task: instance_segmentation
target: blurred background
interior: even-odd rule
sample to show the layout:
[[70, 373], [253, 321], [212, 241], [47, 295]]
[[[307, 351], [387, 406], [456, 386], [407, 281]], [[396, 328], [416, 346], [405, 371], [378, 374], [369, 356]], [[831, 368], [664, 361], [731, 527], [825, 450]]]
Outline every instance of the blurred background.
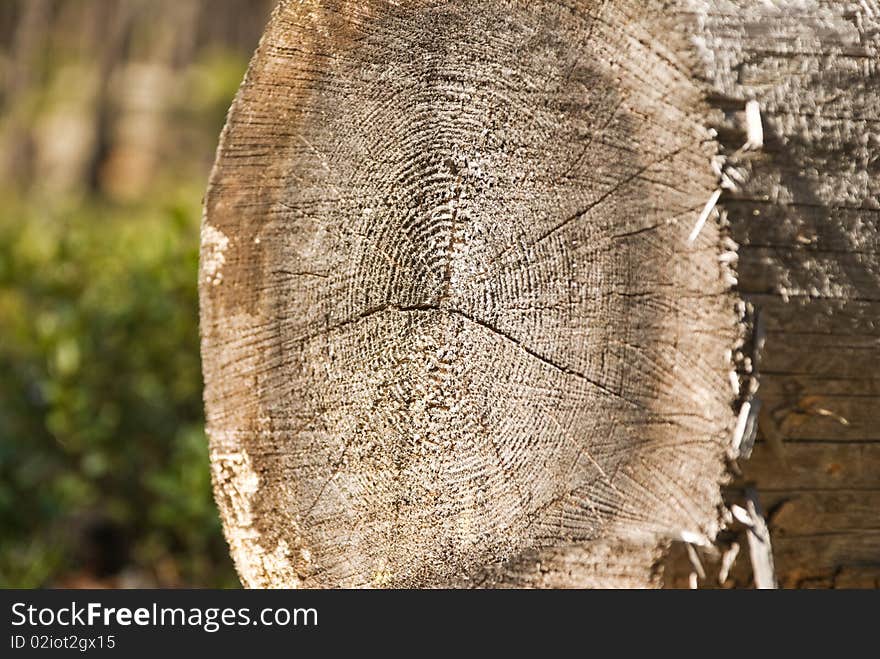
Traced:
[[224, 117], [275, 0], [0, 0], [0, 587], [117, 587], [238, 586], [212, 500], [202, 409], [198, 332], [197, 277], [200, 205]]

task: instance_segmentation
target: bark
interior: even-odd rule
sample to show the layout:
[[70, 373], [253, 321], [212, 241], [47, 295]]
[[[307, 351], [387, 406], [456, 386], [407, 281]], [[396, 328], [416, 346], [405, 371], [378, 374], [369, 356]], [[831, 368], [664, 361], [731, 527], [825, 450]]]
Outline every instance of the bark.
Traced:
[[[765, 388], [773, 392], [842, 364], [816, 355], [815, 348], [856, 349], [876, 345], [877, 261], [871, 240], [876, 234], [877, 184], [871, 180], [871, 93], [871, 5], [853, 13], [798, 3], [800, 15], [721, 2], [668, 7], [642, 2], [283, 2], [274, 14], [227, 120], [206, 200], [200, 278], [205, 395], [216, 496], [236, 566], [248, 586], [658, 586], [660, 554], [676, 539], [709, 546], [724, 520], [721, 489], [733, 467], [735, 417], [750, 382], [740, 294], [761, 305], [766, 328]], [[752, 174], [737, 195], [721, 197], [731, 224], [713, 212], [692, 245], [687, 238], [718, 183], [711, 158], [744, 137], [733, 111], [752, 95], [764, 106], [769, 142], [762, 155], [740, 164]], [[853, 363], [843, 380], [847, 408], [863, 410], [874, 374]], [[738, 291], [731, 270], [731, 235], [741, 242]], [[825, 404], [811, 398], [797, 403], [830, 424]], [[831, 49], [823, 56], [802, 50], [805, 34]], [[839, 61], [844, 48], [863, 53], [860, 68]], [[826, 117], [829, 88], [845, 102]], [[763, 88], [735, 78], [754, 70]], [[781, 422], [775, 400], [768, 396], [769, 419]], [[844, 84], [843, 74], [864, 75], [861, 86]], [[669, 584], [678, 575], [675, 562], [666, 565]], [[797, 237], [814, 229], [814, 242]]]

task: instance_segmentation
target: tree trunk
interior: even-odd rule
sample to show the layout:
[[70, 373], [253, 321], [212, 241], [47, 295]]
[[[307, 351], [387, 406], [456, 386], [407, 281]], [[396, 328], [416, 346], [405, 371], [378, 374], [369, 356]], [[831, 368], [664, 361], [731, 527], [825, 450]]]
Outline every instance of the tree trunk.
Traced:
[[[659, 586], [662, 555], [675, 540], [710, 547], [729, 516], [721, 494], [744, 448], [736, 419], [753, 388], [745, 298], [760, 307], [767, 338], [762, 364], [763, 434], [769, 440], [822, 439], [784, 446], [790, 472], [771, 472], [763, 441], [745, 473], [774, 504], [804, 487], [793, 476], [822, 442], [837, 452], [872, 446], [865, 423], [876, 400], [878, 265], [873, 239], [877, 235], [876, 124], [876, 4], [829, 8], [797, 2], [798, 14], [753, 3], [684, 3], [673, 13], [660, 2], [337, 2], [282, 2], [274, 14], [227, 120], [206, 200], [200, 278], [205, 394], [215, 488], [230, 548], [247, 586]], [[727, 164], [751, 176], [714, 211], [718, 150], [730, 154], [746, 139], [735, 113], [753, 95], [763, 107], [767, 145], [757, 156], [734, 155]], [[847, 518], [847, 533], [820, 566], [878, 560], [878, 539], [871, 535], [871, 515]], [[784, 584], [817, 559], [808, 542], [787, 544], [774, 536]], [[823, 483], [798, 504], [828, 505]], [[681, 564], [667, 560], [666, 582], [677, 583]], [[738, 285], [730, 266], [736, 259], [734, 239], [740, 243]], [[877, 490], [877, 470], [864, 481]]]

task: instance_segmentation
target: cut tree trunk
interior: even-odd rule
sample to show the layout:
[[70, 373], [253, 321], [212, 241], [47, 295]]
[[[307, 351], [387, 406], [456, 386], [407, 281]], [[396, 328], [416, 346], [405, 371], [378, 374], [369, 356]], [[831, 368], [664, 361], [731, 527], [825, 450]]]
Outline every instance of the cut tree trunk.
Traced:
[[[785, 503], [823, 506], [821, 478], [768, 468], [768, 445], [794, 470], [818, 446], [870, 448], [878, 361], [877, 158], [877, 4], [745, 3], [607, 2], [336, 2], [282, 2], [274, 14], [228, 118], [206, 199], [200, 277], [205, 398], [216, 496], [235, 563], [247, 586], [660, 586], [664, 553], [676, 540], [711, 547], [728, 516], [721, 490], [737, 472], [736, 415], [753, 387], [744, 299], [759, 307], [767, 339], [762, 359], [764, 410], [754, 469], [726, 490], [733, 499], [740, 482], [771, 493], [778, 474], [810, 496]], [[765, 148], [727, 161], [749, 178], [694, 226], [719, 184], [713, 156], [732, 153], [746, 139], [737, 111], [752, 97], [764, 108]], [[840, 515], [849, 525], [817, 571], [880, 562], [867, 516]], [[817, 556], [814, 527], [797, 546], [787, 532], [777, 562], [784, 584]], [[665, 582], [676, 584], [683, 568], [667, 559]], [[738, 285], [732, 269], [734, 238], [740, 243]], [[864, 488], [878, 487], [875, 470], [862, 478]]]

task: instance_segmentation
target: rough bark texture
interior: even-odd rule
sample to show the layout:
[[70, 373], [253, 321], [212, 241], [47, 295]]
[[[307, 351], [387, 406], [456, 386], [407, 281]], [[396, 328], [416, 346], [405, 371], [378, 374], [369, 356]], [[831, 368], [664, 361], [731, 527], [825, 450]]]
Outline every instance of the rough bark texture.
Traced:
[[[718, 124], [720, 140], [735, 149], [743, 140], [734, 111], [742, 108], [743, 98], [757, 98], [762, 106], [766, 140], [761, 156], [750, 160], [748, 181], [738, 193], [721, 199], [739, 247], [739, 292], [761, 309], [766, 329], [759, 396], [763, 400], [758, 444], [730, 498], [739, 497], [738, 486], [756, 485], [768, 513], [778, 578], [782, 587], [880, 587], [880, 276], [880, 3], [866, 2], [707, 2], [691, 4], [692, 17], [716, 106], [724, 113]], [[726, 586], [750, 584], [751, 572], [743, 551]], [[683, 585], [687, 568], [681, 560], [667, 581]]]
[[686, 239], [716, 183], [709, 163], [716, 147], [705, 129], [707, 110], [687, 57], [667, 17], [637, 2], [325, 2], [283, 2], [275, 13], [230, 114], [206, 201], [201, 270], [203, 353], [215, 491], [242, 581], [249, 586], [656, 585], [660, 548], [683, 536], [702, 543], [715, 536], [734, 414], [730, 376], [738, 326], [720, 225], [714, 216], [691, 247]]

